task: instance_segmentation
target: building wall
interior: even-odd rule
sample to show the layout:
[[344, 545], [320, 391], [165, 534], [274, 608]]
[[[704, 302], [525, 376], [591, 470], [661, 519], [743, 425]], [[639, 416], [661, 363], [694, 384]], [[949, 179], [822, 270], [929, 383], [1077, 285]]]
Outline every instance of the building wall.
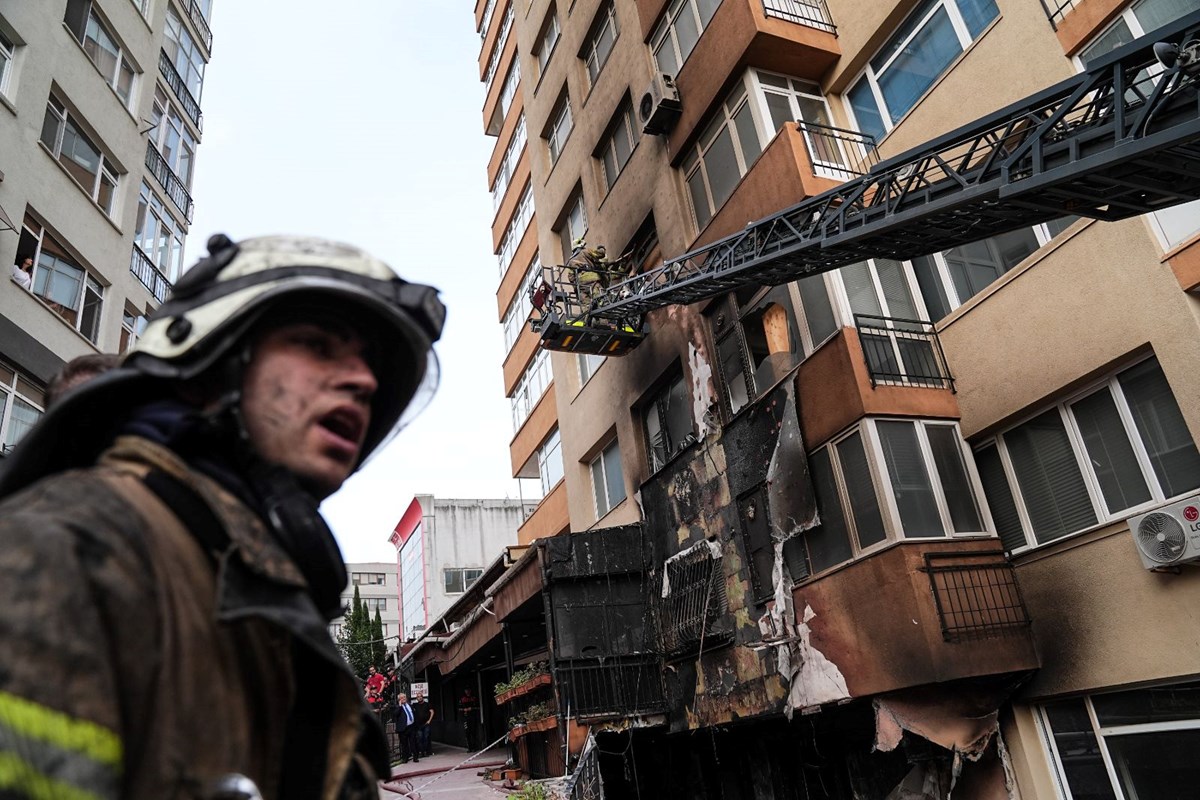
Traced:
[[[389, 562], [346, 562], [345, 567], [349, 581], [342, 595], [342, 604], [347, 608], [351, 606], [356, 588], [362, 601], [379, 601], [385, 606], [379, 609], [381, 619], [384, 629], [383, 634], [390, 652], [397, 645], [400, 632], [400, 598], [398, 588], [398, 578], [396, 564]], [[336, 637], [338, 631], [345, 622], [345, 616], [331, 622], [331, 629]], [[382, 584], [372, 582], [380, 575], [384, 576]], [[374, 620], [374, 609], [370, 609], [370, 619]]]

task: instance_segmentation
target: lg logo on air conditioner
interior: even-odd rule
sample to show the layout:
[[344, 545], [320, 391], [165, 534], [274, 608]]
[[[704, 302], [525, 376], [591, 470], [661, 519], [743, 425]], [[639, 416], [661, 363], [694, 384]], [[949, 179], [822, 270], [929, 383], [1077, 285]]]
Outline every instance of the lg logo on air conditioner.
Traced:
[[1189, 505], [1184, 508], [1182, 513], [1186, 521], [1193, 524], [1189, 526], [1192, 531], [1200, 531], [1200, 525], [1197, 524], [1197, 520], [1200, 519], [1200, 509], [1194, 506]]

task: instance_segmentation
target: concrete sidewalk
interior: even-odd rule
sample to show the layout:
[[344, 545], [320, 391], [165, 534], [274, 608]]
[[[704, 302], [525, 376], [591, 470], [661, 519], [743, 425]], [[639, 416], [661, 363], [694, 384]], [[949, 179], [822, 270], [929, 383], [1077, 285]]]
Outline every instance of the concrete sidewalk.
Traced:
[[500, 782], [490, 782], [478, 773], [506, 764], [508, 756], [507, 749], [499, 746], [475, 755], [465, 749], [434, 743], [435, 753], [416, 762], [394, 765], [391, 780], [383, 783], [381, 798], [402, 798], [409, 795], [427, 800], [440, 797], [468, 800], [495, 800], [508, 794], [500, 788]]

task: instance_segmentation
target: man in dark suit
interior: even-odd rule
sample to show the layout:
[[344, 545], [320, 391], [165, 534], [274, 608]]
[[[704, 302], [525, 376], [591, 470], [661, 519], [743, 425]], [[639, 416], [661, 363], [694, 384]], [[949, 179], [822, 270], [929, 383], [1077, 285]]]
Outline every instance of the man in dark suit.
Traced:
[[395, 729], [399, 739], [401, 763], [407, 762], [411, 758], [414, 763], [419, 761], [419, 754], [415, 736], [417, 727], [412, 707], [408, 702], [408, 696], [404, 693], [398, 693], [397, 698], [397, 704], [394, 714]]

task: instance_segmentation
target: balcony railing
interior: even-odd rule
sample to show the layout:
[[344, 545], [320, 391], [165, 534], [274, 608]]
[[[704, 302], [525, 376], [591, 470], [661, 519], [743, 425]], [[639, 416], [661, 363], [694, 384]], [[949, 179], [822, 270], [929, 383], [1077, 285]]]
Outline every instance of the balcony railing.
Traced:
[[1057, 30], [1058, 23], [1076, 6], [1077, 0], [1041, 0], [1042, 6], [1053, 29]]
[[198, 4], [196, 0], [192, 0], [189, 4], [189, 15], [205, 42], [206, 48], [211, 54], [212, 42], [212, 33], [208, 22]]
[[202, 113], [198, 102], [188, 88], [183, 78], [175, 67], [169, 55], [165, 50], [161, 50], [159, 64], [161, 73], [181, 104], [184, 112], [198, 128], [202, 128]]
[[850, 180], [866, 174], [880, 160], [875, 140], [872, 136], [859, 132], [806, 121], [798, 119], [797, 126], [802, 133], [816, 175], [841, 180]]
[[662, 666], [657, 656], [632, 656], [594, 659], [559, 660], [553, 667], [559, 694], [560, 708], [569, 708], [572, 716], [613, 716], [622, 717], [661, 712], [666, 708], [662, 680]]
[[148, 142], [145, 163], [147, 167], [176, 206], [189, 222], [192, 218], [193, 202], [185, 184], [175, 173], [155, 147], [153, 142]]
[[824, 0], [763, 0], [764, 11], [768, 17], [773, 17], [808, 26], [836, 34], [836, 29]]
[[1030, 626], [1031, 620], [1023, 600], [1012, 564], [1007, 561], [1002, 551], [985, 552], [926, 552], [924, 570], [929, 576], [944, 640], [951, 642], [995, 636]]
[[165, 301], [172, 288], [171, 284], [136, 244], [132, 249], [131, 264], [130, 262], [131, 271], [151, 292], [157, 301], [161, 303]]
[[933, 324], [926, 321], [891, 318], [865, 314], [855, 314], [855, 323], [873, 388], [880, 384], [954, 389], [954, 380], [949, 370], [940, 341]]
[[670, 592], [664, 597], [656, 598], [660, 645], [664, 654], [672, 656], [701, 647], [722, 644], [729, 639], [731, 632], [727, 630], [717, 634], [712, 633], [712, 624], [727, 612], [727, 600], [720, 558], [714, 558], [708, 548], [698, 548], [669, 560], [664, 565]]

